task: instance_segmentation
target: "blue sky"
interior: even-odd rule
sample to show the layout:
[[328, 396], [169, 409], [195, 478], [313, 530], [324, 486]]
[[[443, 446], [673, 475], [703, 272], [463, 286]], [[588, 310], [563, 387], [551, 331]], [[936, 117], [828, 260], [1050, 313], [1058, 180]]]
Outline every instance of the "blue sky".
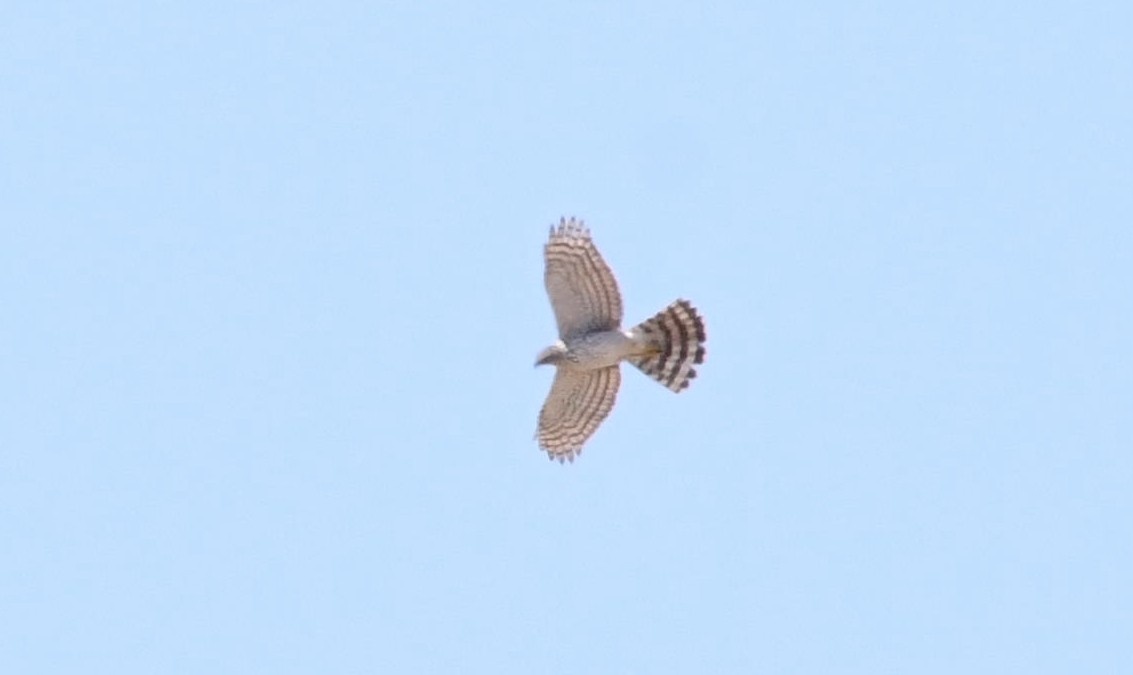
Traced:
[[[1128, 3], [412, 3], [362, 2], [12, 2], [0, 12], [0, 665], [3, 673], [1124, 673], [1133, 669], [1133, 420], [1133, 54]], [[573, 466], [548, 463], [531, 438], [552, 371], [531, 368], [535, 354], [557, 336], [541, 282], [546, 227], [564, 214], [584, 217], [620, 280], [629, 321], [642, 320], [678, 296], [692, 299], [708, 320], [708, 359], [692, 388], [678, 397], [628, 369], [617, 408]]]

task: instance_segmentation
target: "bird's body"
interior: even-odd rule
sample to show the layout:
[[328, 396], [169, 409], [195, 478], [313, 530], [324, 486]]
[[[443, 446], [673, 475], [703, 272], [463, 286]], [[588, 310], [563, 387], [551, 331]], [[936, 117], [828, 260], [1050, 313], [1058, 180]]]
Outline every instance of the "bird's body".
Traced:
[[684, 389], [696, 374], [693, 366], [704, 361], [706, 336], [702, 319], [690, 303], [681, 299], [628, 331], [621, 328], [622, 303], [616, 280], [594, 245], [588, 231], [580, 221], [563, 219], [551, 232], [545, 251], [545, 280], [561, 339], [540, 353], [535, 365], [555, 365], [556, 375], [550, 393], [540, 413], [537, 438], [551, 459], [572, 460], [612, 409], [620, 382], [620, 362], [626, 360], [676, 393]]
[[562, 357], [552, 363], [561, 368], [582, 371], [613, 366], [632, 356], [646, 355], [657, 350], [644, 341], [630, 333], [619, 330], [611, 330], [580, 335], [557, 343], [547, 350]]

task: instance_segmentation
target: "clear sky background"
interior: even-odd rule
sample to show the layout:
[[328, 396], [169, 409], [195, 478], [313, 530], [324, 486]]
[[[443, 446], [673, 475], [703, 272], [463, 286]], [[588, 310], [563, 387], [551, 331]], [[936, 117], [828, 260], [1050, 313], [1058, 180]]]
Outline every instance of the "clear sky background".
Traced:
[[[0, 15], [0, 673], [1133, 673], [1133, 10], [1128, 2], [786, 3], [366, 2], [10, 2]], [[629, 321], [644, 319], [678, 296], [692, 299], [708, 320], [708, 360], [691, 389], [678, 397], [627, 367], [618, 406], [573, 466], [547, 462], [531, 437], [553, 371], [531, 368], [536, 353], [557, 336], [541, 282], [546, 228], [564, 214], [585, 217], [621, 282]]]

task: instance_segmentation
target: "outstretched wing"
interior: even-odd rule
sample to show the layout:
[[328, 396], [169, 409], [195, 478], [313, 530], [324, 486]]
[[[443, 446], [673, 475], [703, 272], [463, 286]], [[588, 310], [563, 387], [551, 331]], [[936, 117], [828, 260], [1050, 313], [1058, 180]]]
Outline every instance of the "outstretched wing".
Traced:
[[551, 460], [572, 461], [613, 408], [620, 383], [620, 369], [616, 366], [596, 370], [584, 371], [573, 371], [561, 368], [557, 369], [551, 389], [540, 413], [537, 436], [540, 445], [549, 455]]
[[549, 240], [545, 247], [545, 284], [556, 319], [560, 338], [565, 339], [597, 331], [614, 330], [620, 327], [623, 313], [622, 301], [615, 277], [593, 243], [588, 230], [581, 221], [563, 218], [558, 225], [551, 227]]

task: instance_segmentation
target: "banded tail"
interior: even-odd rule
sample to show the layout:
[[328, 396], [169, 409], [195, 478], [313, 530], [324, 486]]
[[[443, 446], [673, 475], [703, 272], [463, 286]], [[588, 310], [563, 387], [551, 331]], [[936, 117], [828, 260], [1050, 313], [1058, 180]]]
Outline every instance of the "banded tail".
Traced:
[[627, 358], [630, 363], [671, 390], [678, 393], [689, 386], [690, 380], [697, 376], [693, 366], [704, 362], [706, 335], [703, 321], [693, 306], [687, 300], [677, 300], [653, 317], [639, 324], [631, 332], [646, 339], [649, 344], [657, 348], [657, 353]]

